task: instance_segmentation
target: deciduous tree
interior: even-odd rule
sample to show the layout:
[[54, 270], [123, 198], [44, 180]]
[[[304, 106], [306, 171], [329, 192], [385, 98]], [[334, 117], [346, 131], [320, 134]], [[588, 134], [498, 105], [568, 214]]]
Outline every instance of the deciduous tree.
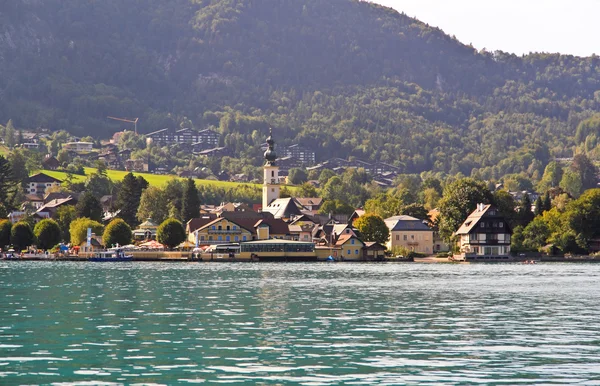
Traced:
[[35, 225], [33, 233], [35, 237], [37, 247], [45, 250], [50, 249], [56, 245], [61, 241], [61, 230], [57, 222], [51, 219], [43, 219]]
[[11, 233], [11, 243], [14, 247], [16, 251], [20, 252], [29, 246], [33, 244], [34, 239], [34, 235], [28, 223], [24, 222], [18, 222], [12, 226]]
[[132, 237], [132, 231], [129, 225], [122, 219], [116, 218], [111, 221], [106, 227], [103, 234], [103, 243], [108, 247], [119, 245], [127, 245], [131, 243]]
[[385, 245], [389, 239], [389, 230], [383, 219], [379, 216], [374, 214], [365, 214], [354, 221], [354, 226], [358, 229], [361, 234], [364, 241], [370, 241], [379, 243]]
[[157, 230], [157, 240], [162, 244], [166, 246], [171, 249], [183, 242], [186, 238], [185, 230], [181, 222], [176, 219], [172, 218], [168, 218], [160, 224]]
[[71, 221], [70, 228], [71, 243], [74, 245], [79, 245], [87, 239], [87, 229], [91, 228], [93, 234], [98, 235], [104, 234], [103, 233], [104, 228], [102, 224], [98, 222], [85, 217]]

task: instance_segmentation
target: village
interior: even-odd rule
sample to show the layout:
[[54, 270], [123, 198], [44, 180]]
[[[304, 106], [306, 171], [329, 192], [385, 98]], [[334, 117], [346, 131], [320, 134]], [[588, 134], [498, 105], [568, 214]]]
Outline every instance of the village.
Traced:
[[[159, 224], [149, 217], [132, 230], [129, 242], [109, 245], [101, 234], [95, 234], [88, 228], [86, 237], [76, 245], [61, 245], [54, 251], [57, 256], [76, 258], [88, 258], [109, 248], [123, 249], [140, 259], [169, 259], [227, 261], [411, 261], [416, 257], [439, 257], [441, 261], [506, 260], [511, 258], [511, 241], [512, 229], [496, 206], [477, 203], [476, 208], [454, 232], [455, 246], [442, 238], [434, 223], [440, 209], [430, 210], [426, 218], [417, 218], [403, 213], [378, 220], [384, 225], [374, 232], [373, 217], [362, 208], [357, 208], [350, 214], [322, 213], [323, 199], [318, 197], [280, 197], [283, 185], [281, 161], [275, 150], [275, 141], [271, 132], [266, 141], [263, 171], [262, 204], [251, 204], [236, 202], [224, 202], [219, 205], [201, 204], [197, 215], [183, 224], [185, 235], [176, 244], [166, 245], [158, 242]], [[29, 176], [26, 182], [26, 201], [22, 206], [33, 208], [33, 213], [15, 210], [8, 215], [11, 224], [19, 223], [26, 216], [32, 216], [35, 222], [56, 218], [61, 207], [77, 205], [80, 195], [59, 190], [63, 181], [42, 172]], [[99, 199], [105, 224], [118, 217], [118, 213], [111, 213], [112, 196], [106, 196]], [[66, 146], [77, 152], [84, 144], [69, 142]], [[49, 170], [55, 164], [49, 156], [45, 160]], [[166, 205], [157, 201], [154, 205]], [[291, 157], [285, 156], [283, 162]]]

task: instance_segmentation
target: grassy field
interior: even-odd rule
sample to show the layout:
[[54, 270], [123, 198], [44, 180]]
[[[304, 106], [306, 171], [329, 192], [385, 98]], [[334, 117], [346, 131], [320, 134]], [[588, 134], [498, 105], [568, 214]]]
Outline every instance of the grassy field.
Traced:
[[[151, 186], [157, 186], [159, 187], [164, 185], [170, 180], [180, 178], [175, 175], [158, 175], [147, 173], [133, 173], [137, 176], [140, 175], [144, 177]], [[255, 187], [262, 187], [258, 184], [248, 184], [232, 182], [209, 180], [201, 180], [197, 179], [196, 181], [197, 185], [211, 185], [226, 188], [233, 188], [240, 185], [249, 185]], [[114, 181], [121, 181], [128, 172], [127, 171], [113, 170], [107, 170], [107, 176]], [[66, 180], [67, 173], [58, 171], [42, 170], [37, 171], [42, 172], [55, 178], [62, 180]], [[87, 176], [95, 172], [97, 170], [93, 168], [85, 168], [86, 176], [77, 175], [73, 175], [74, 182], [82, 182], [86, 180]]]

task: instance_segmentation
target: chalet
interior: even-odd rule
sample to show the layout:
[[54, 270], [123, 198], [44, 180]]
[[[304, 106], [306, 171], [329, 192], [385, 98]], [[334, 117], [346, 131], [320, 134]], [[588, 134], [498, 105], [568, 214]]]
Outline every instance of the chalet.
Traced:
[[314, 213], [315, 213], [320, 209], [323, 202], [323, 199], [319, 197], [320, 198], [307, 198], [302, 197], [298, 198], [295, 198], [296, 202], [308, 211]]
[[133, 230], [132, 233], [134, 240], [155, 240], [157, 232], [158, 224], [154, 223], [150, 217], [147, 220], [139, 225], [137, 229]]
[[61, 185], [62, 181], [43, 173], [38, 173], [29, 177], [26, 181], [26, 193], [42, 195], [46, 193], [50, 188], [54, 187], [58, 187]]
[[22, 206], [24, 210], [27, 207], [33, 208], [33, 209], [37, 210], [42, 206], [44, 205], [44, 199], [41, 195], [35, 194], [25, 194], [25, 199]]
[[292, 157], [296, 159], [302, 165], [311, 165], [315, 164], [315, 153], [313, 150], [297, 144], [284, 148], [284, 157]]
[[506, 220], [496, 207], [492, 205], [478, 204], [476, 209], [470, 214], [461, 226], [455, 233], [460, 251], [467, 258], [473, 258], [508, 257], [510, 253], [510, 247], [512, 231]]
[[174, 142], [179, 143], [188, 143], [190, 144], [198, 142], [198, 134], [196, 130], [191, 128], [182, 128], [184, 129], [177, 130], [175, 133], [174, 138]]
[[385, 259], [385, 255], [386, 247], [380, 243], [374, 242], [365, 242], [365, 246], [363, 248], [363, 259], [369, 261], [379, 261]]
[[371, 174], [376, 175], [381, 175], [391, 173], [396, 173], [394, 174], [400, 173], [400, 169], [398, 167], [382, 162], [374, 162], [376, 163], [372, 164], [370, 170]]
[[134, 159], [129, 159], [125, 161], [125, 168], [127, 171], [144, 172], [148, 172], [149, 170], [149, 166], [147, 162], [144, 162], [144, 160], [138, 159], [132, 160]]
[[77, 201], [74, 197], [68, 196], [67, 198], [55, 199], [49, 201], [39, 208], [36, 212], [41, 215], [43, 213], [48, 213], [50, 217], [54, 217], [58, 209], [59, 208], [66, 205], [76, 205]]
[[51, 154], [46, 154], [43, 161], [42, 160], [42, 165], [44, 169], [51, 170], [55, 170], [59, 168], [60, 166], [60, 162]]
[[433, 251], [433, 230], [422, 221], [414, 217], [404, 215], [390, 217], [384, 220], [390, 232], [390, 237], [387, 244], [387, 248], [391, 250], [396, 247], [401, 247], [418, 253], [431, 254]]
[[278, 158], [277, 163], [280, 169], [280, 173], [288, 171], [293, 168], [299, 168], [303, 167], [303, 166], [302, 162], [298, 159], [294, 157], [290, 156], [285, 156], [287, 157]]

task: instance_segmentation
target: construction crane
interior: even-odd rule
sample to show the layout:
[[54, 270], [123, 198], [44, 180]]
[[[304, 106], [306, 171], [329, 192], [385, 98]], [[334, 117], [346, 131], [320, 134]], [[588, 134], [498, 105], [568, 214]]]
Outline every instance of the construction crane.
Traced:
[[134, 125], [135, 134], [137, 134], [137, 123], [139, 119], [140, 118], [136, 118], [133, 120], [108, 116], [106, 117], [113, 120], [114, 120], [126, 122], [131, 123], [135, 124]]

